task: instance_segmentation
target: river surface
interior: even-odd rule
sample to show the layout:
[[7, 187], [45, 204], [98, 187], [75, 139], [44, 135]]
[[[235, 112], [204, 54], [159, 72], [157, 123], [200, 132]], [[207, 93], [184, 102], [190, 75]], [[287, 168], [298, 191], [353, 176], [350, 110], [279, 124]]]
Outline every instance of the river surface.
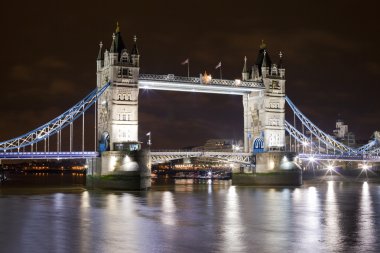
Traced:
[[380, 252], [380, 184], [339, 182], [329, 181], [314, 183], [307, 183], [299, 188], [243, 187], [231, 186], [227, 180], [217, 183], [206, 182], [197, 184], [181, 181], [182, 184], [158, 186], [147, 192], [122, 192], [86, 190], [82, 187], [66, 188], [44, 188], [28, 187], [0, 188], [0, 252], [108, 252], [112, 253], [125, 252], [290, 252]]

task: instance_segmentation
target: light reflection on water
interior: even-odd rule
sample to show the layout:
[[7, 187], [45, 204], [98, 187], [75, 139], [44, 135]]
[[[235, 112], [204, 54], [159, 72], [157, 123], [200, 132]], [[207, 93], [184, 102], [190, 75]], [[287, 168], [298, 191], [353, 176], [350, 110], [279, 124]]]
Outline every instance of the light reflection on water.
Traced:
[[360, 183], [343, 183], [330, 181], [298, 188], [278, 188], [238, 187], [225, 183], [206, 182], [198, 185], [190, 183], [155, 189], [147, 192], [108, 192], [86, 191], [21, 195], [10, 192], [0, 193], [0, 238], [1, 252], [234, 252], [380, 252], [380, 244], [376, 234], [380, 233], [376, 218], [380, 211], [380, 186], [376, 184]]
[[222, 241], [221, 246], [219, 250], [225, 252], [248, 252], [244, 241], [246, 232], [241, 220], [241, 214], [239, 204], [239, 197], [236, 191], [236, 186], [231, 186], [227, 191], [225, 201], [225, 208], [223, 209], [222, 230]]
[[376, 217], [373, 212], [372, 205], [372, 201], [368, 183], [364, 182], [362, 187], [362, 191], [360, 203], [359, 222], [359, 231], [358, 240], [360, 243], [358, 246], [357, 250], [370, 251], [372, 246], [375, 242], [377, 237], [376, 232], [374, 227], [375, 225]]
[[335, 189], [335, 185], [337, 182], [332, 181], [328, 181], [327, 184], [326, 202], [325, 207], [324, 214], [323, 218], [325, 218], [324, 235], [324, 239], [328, 248], [340, 247], [342, 238], [340, 232], [342, 228], [339, 223], [341, 213], [338, 209], [339, 202], [336, 197]]

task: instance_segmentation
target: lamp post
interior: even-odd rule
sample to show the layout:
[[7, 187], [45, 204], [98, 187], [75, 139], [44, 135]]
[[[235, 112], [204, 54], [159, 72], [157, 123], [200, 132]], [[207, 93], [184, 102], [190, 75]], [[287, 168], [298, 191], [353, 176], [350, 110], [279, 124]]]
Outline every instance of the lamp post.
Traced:
[[145, 135], [148, 136], [148, 140], [147, 145], [149, 146], [149, 150], [152, 143], [151, 142], [151, 132], [149, 132]]

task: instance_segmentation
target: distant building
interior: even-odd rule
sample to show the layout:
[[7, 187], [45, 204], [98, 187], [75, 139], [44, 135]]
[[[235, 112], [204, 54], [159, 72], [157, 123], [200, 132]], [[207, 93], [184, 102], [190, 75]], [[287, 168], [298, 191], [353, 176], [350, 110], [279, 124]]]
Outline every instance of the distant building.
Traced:
[[239, 152], [243, 152], [242, 141], [238, 141], [230, 139], [211, 139], [206, 141], [206, 143], [202, 146], [196, 147], [192, 149], [195, 150], [209, 151], [222, 152], [232, 152], [234, 151]]
[[356, 142], [355, 135], [353, 132], [349, 132], [348, 129], [348, 125], [344, 124], [343, 120], [339, 119], [336, 122], [336, 129], [332, 131], [334, 135], [337, 140], [350, 147], [354, 147], [356, 146]]

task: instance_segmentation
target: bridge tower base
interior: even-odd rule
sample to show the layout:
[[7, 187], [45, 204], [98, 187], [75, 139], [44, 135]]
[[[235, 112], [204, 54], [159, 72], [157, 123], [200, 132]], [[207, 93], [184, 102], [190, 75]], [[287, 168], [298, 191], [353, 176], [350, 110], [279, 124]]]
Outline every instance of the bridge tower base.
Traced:
[[266, 152], [262, 153], [256, 154], [256, 165], [255, 170], [251, 172], [247, 171], [242, 171], [238, 173], [233, 173], [232, 178], [232, 185], [250, 185], [252, 186], [257, 185], [263, 185], [267, 186], [271, 185], [286, 186], [297, 186], [302, 185], [302, 171], [298, 164], [297, 164], [295, 160], [296, 154], [288, 152]]
[[102, 153], [102, 157], [94, 159], [88, 161], [88, 169], [86, 183], [87, 188], [94, 188], [116, 190], [148, 190], [151, 186], [151, 177], [150, 152], [143, 150], [139, 150], [134, 152], [120, 151], [107, 151]]

